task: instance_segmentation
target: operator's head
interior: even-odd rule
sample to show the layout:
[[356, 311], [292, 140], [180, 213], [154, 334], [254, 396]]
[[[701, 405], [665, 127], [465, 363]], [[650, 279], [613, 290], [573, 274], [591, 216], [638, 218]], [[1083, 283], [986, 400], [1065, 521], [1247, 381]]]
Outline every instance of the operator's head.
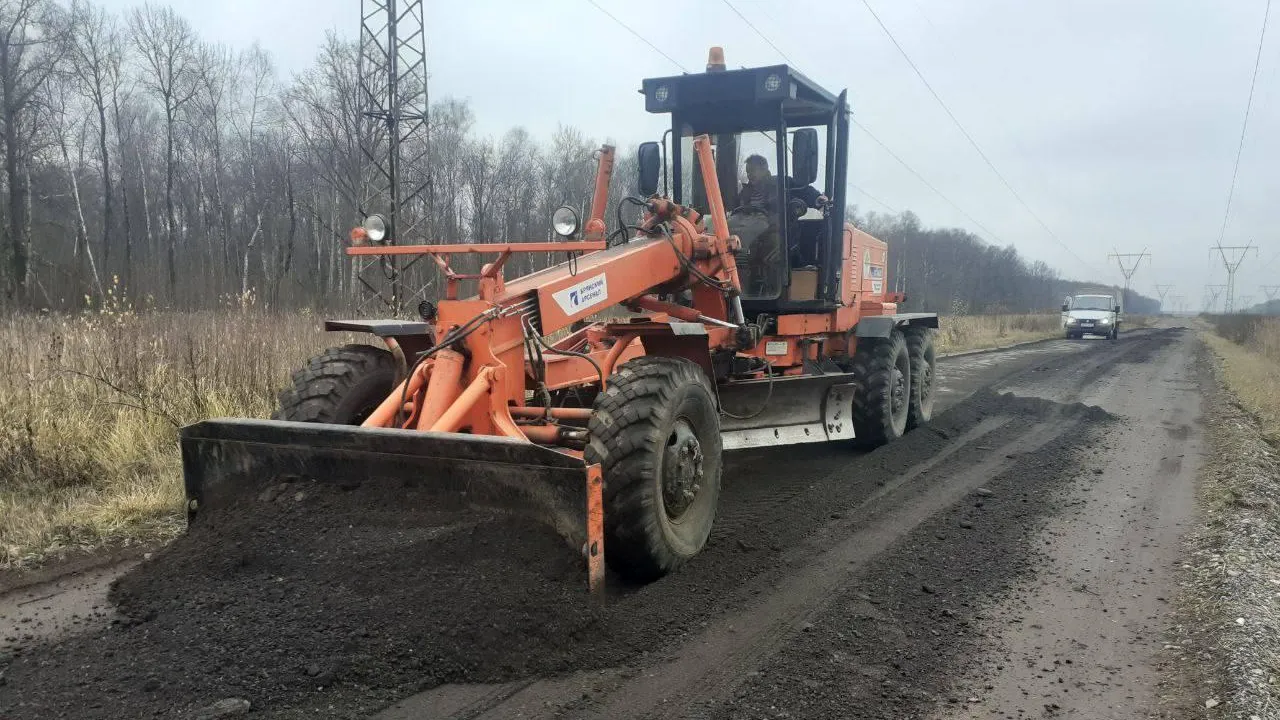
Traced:
[[748, 181], [753, 183], [765, 180], [770, 176], [768, 161], [761, 155], [757, 154], [753, 154], [748, 157], [745, 162], [745, 169]]

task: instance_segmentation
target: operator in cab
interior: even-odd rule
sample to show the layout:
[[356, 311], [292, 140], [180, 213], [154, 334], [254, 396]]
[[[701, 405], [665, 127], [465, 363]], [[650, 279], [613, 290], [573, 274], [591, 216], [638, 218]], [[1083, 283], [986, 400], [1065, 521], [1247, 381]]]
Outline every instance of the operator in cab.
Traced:
[[[760, 213], [753, 218], [745, 218], [737, 221], [739, 235], [748, 247], [750, 254], [747, 282], [749, 295], [766, 295], [777, 291], [781, 288], [779, 235], [776, 223], [779, 209], [778, 184], [769, 167], [768, 161], [760, 154], [752, 154], [745, 160], [747, 182], [740, 188], [739, 199], [740, 208]], [[820, 209], [828, 203], [827, 197], [810, 185], [800, 185], [787, 176], [784, 181], [788, 196], [787, 205], [787, 222], [791, 223], [804, 215], [808, 208]], [[788, 235], [799, 235], [790, 231]]]
[[[739, 196], [741, 206], [761, 209], [769, 213], [775, 212], [778, 207], [777, 183], [769, 168], [768, 162], [762, 155], [754, 154], [745, 159], [745, 169], [747, 183], [742, 186]], [[789, 195], [803, 201], [806, 207], [821, 209], [829, 200], [814, 187], [808, 185], [798, 186], [792, 178], [786, 177], [785, 182]]]

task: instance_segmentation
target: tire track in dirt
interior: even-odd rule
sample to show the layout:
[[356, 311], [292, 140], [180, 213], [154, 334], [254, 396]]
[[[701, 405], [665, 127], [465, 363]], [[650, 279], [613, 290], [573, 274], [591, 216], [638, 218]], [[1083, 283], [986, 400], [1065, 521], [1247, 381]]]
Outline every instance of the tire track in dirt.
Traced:
[[[939, 513], [867, 566], [854, 582], [877, 589], [870, 594], [854, 584], [815, 617], [813, 632], [797, 634], [770, 659], [746, 673], [740, 685], [687, 717], [798, 717], [895, 718], [1080, 717], [1085, 718], [1194, 717], [1194, 708], [1157, 706], [1152, 697], [1169, 658], [1162, 635], [1173, 590], [1172, 568], [1188, 518], [1187, 502], [1194, 472], [1180, 455], [1194, 456], [1196, 391], [1185, 386], [1190, 375], [1189, 338], [1174, 331], [1117, 354], [1111, 373], [1100, 376], [1092, 362], [1037, 384], [1037, 390], [1055, 398], [1078, 397], [1120, 413], [1121, 423], [1081, 428], [1075, 436], [1067, 434], [991, 479], [992, 496]], [[968, 534], [954, 531], [964, 521], [975, 526]]]
[[[497, 718], [531, 714], [589, 718], [694, 717], [707, 710], [708, 702], [725, 697], [791, 638], [808, 633], [833, 594], [840, 593], [865, 564], [940, 510], [950, 507], [991, 478], [1026, 463], [1017, 458], [1033, 455], [1051, 441], [1061, 440], [1058, 455], [1071, 445], [1070, 435], [1081, 432], [1081, 410], [1046, 404], [1042, 418], [1017, 428], [1015, 436], [991, 440], [1009, 420], [988, 418], [953, 440], [952, 444], [880, 488], [837, 523], [832, 524], [788, 556], [800, 570], [775, 585], [764, 599], [742, 611], [714, 621], [702, 634], [659, 663], [625, 678], [607, 675], [556, 681], [554, 689], [538, 682], [521, 688], [480, 713], [430, 714], [434, 717]], [[1009, 384], [1036, 383], [1056, 399], [1073, 399], [1090, 390], [1117, 365], [1145, 359], [1167, 339], [1138, 337], [1095, 354], [1054, 359], [1011, 376]], [[387, 720], [417, 716], [430, 708], [440, 711], [430, 692], [381, 716]], [[973, 446], [983, 447], [986, 457], [976, 462], [952, 457]], [[909, 488], [908, 498], [893, 497], [901, 488]], [[888, 507], [888, 513], [876, 518], [874, 511]], [[1054, 383], [1044, 383], [1047, 373], [1054, 374]], [[932, 482], [920, 480], [935, 470]], [[829, 549], [813, 552], [833, 542]]]
[[[812, 538], [783, 562], [802, 569], [775, 585], [764, 600], [714, 622], [672, 656], [637, 673], [591, 675], [554, 681], [554, 689], [544, 682], [511, 689], [480, 714], [474, 707], [455, 713], [445, 713], [431, 691], [378, 716], [386, 719], [414, 717], [434, 708], [433, 717], [495, 718], [532, 713], [535, 717], [552, 712], [568, 717], [691, 717], [706, 706], [708, 698], [721, 698], [744, 680], [748, 673], [819, 612], [830, 595], [839, 591], [864, 564], [935, 513], [956, 503], [986, 480], [1016, 464], [1009, 460], [1030, 454], [1076, 429], [1081, 411], [1045, 404], [1042, 419], [1019, 427], [1016, 436], [995, 442], [985, 439], [1007, 424], [1009, 418], [987, 419], [954, 440], [946, 448], [901, 474]], [[1038, 365], [1013, 378], [1055, 372], [1064, 376], [1058, 385], [1066, 389], [1065, 395], [1076, 396], [1115, 366], [1150, 353], [1150, 343], [1161, 344], [1164, 339], [1139, 336], [1123, 344], [1114, 344], [1095, 355]], [[948, 463], [952, 456], [972, 446], [981, 446], [985, 459]], [[947, 466], [933, 475], [946, 481], [923, 482], [919, 480], [941, 465]], [[894, 492], [913, 483], [909, 499], [894, 497]], [[876, 519], [874, 511], [887, 507], [888, 513]], [[834, 541], [834, 547], [813, 552]]]

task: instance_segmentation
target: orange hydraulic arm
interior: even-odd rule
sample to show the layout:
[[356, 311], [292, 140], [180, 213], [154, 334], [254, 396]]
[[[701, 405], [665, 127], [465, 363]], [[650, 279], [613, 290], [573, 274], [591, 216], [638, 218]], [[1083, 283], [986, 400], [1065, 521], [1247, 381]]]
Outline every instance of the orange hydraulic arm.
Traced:
[[[350, 247], [350, 255], [407, 254], [430, 255], [446, 276], [445, 296], [436, 309], [435, 326], [437, 345], [413, 358], [397, 387], [363, 423], [364, 427], [401, 428], [428, 432], [499, 436], [544, 446], [581, 459], [588, 432], [580, 424], [591, 415], [582, 409], [531, 406], [527, 394], [595, 384], [603, 390], [616, 366], [642, 352], [644, 333], [657, 327], [674, 334], [674, 326], [661, 324], [668, 318], [704, 325], [707, 348], [732, 346], [743, 319], [739, 296], [741, 288], [734, 256], [741, 244], [728, 231], [708, 136], [694, 138], [715, 231], [707, 233], [698, 213], [661, 197], [644, 200], [645, 215], [636, 238], [607, 248], [607, 189], [614, 164], [613, 147], [600, 150], [592, 209], [580, 242], [452, 245], [391, 245]], [[585, 465], [590, 584], [594, 590], [603, 586], [602, 472], [598, 465]], [[647, 323], [598, 326], [551, 345], [543, 337], [619, 304], [653, 313]], [[506, 283], [501, 268], [515, 252], [567, 252], [571, 260]], [[479, 253], [497, 256], [477, 273], [458, 274], [449, 265], [451, 255]], [[694, 308], [661, 302], [655, 295], [680, 291], [693, 288]], [[476, 281], [479, 293], [470, 299], [457, 298], [463, 281]], [[357, 229], [351, 236], [357, 242], [368, 238]]]
[[[546, 344], [541, 338], [613, 306], [624, 305], [710, 326], [707, 343], [720, 346], [733, 340], [732, 329], [742, 322], [738, 296], [740, 285], [734, 256], [739, 240], [728, 233], [708, 136], [693, 140], [710, 200], [715, 233], [707, 233], [697, 212], [662, 198], [649, 199], [638, 236], [611, 248], [604, 245], [606, 194], [613, 167], [613, 148], [606, 146], [600, 152], [592, 210], [582, 242], [510, 244], [360, 246], [347, 250], [353, 255], [422, 253], [433, 257], [447, 278], [446, 297], [437, 308], [436, 333], [442, 344], [428, 357], [418, 358], [402, 383], [363, 424], [375, 427], [405, 427], [431, 431], [502, 435], [543, 443], [563, 440], [566, 434], [548, 425], [556, 419], [551, 413], [540, 418], [523, 410], [534, 355], [557, 359], [556, 373], [539, 382], [558, 388], [607, 382], [607, 375], [617, 363], [640, 352], [636, 334], [626, 333], [577, 356]], [[530, 251], [584, 253], [570, 261], [506, 282], [501, 268], [512, 253]], [[456, 274], [447, 262], [450, 255], [488, 253], [498, 256], [475, 274]], [[659, 303], [651, 294], [674, 292], [693, 287], [694, 309]], [[460, 282], [476, 280], [479, 295], [467, 300], [457, 299]], [[536, 366], [546, 375], [546, 359]]]

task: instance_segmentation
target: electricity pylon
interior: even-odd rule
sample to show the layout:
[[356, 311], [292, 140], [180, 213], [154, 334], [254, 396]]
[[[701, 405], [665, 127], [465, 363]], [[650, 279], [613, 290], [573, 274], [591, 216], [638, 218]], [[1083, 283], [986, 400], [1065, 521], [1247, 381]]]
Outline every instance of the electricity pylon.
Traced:
[[1215, 251], [1220, 255], [1228, 276], [1225, 295], [1224, 314], [1234, 313], [1235, 274], [1251, 250], [1257, 256], [1257, 247], [1250, 244], [1243, 246], [1224, 246], [1218, 245], [1210, 248], [1211, 253]]
[[1131, 278], [1135, 274], [1138, 267], [1144, 258], [1149, 259], [1150, 257], [1145, 248], [1141, 253], [1124, 253], [1114, 252], [1108, 255], [1108, 259], [1115, 259], [1125, 280], [1121, 304], [1122, 308], [1127, 308], [1127, 295], [1129, 291]]

